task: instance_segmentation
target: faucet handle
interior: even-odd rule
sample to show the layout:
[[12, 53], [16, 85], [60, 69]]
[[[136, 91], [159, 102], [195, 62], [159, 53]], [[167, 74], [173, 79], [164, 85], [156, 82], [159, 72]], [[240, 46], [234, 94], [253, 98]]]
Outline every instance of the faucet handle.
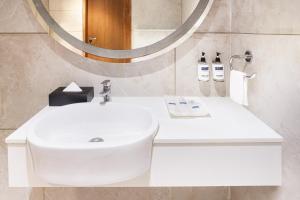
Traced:
[[111, 86], [111, 81], [109, 80], [105, 80], [101, 83], [104, 87], [108, 87]]

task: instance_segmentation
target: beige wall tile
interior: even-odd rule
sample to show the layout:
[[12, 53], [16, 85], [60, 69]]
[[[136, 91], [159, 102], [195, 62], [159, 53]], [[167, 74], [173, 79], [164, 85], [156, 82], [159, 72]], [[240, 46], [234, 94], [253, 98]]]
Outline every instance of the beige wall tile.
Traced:
[[83, 19], [82, 12], [72, 11], [64, 11], [66, 10], [58, 11], [54, 11], [50, 10], [50, 14], [53, 18], [62, 28], [68, 32], [82, 32], [83, 30]]
[[93, 200], [97, 199], [106, 200], [145, 200], [170, 200], [170, 188], [45, 188], [45, 200]]
[[283, 186], [279, 188], [233, 188], [233, 200], [249, 200], [247, 199], [266, 200], [300, 199], [300, 193], [299, 189], [300, 181], [300, 139], [299, 135], [300, 125], [300, 56], [300, 36], [262, 35], [236, 35], [232, 37], [232, 53], [235, 54], [250, 49], [254, 55], [253, 63], [247, 69], [248, 73], [257, 72], [257, 78], [249, 82], [249, 101], [250, 105], [249, 109], [256, 115], [284, 137], [283, 150]]
[[272, 187], [232, 187], [232, 193], [231, 191], [232, 199], [233, 200], [273, 200], [284, 199], [280, 197], [279, 192], [280, 188]]
[[[228, 68], [227, 64], [229, 58], [230, 46], [230, 36], [226, 34], [195, 34], [192, 38], [188, 40], [182, 45], [176, 49], [176, 94], [179, 95], [212, 96], [226, 96], [226, 82], [217, 82], [213, 81], [211, 77], [209, 82], [202, 82], [198, 81], [197, 73], [197, 65], [201, 55], [201, 52], [206, 52], [207, 56], [207, 61], [211, 67], [212, 60], [214, 60], [216, 56], [216, 52], [221, 52], [222, 54], [221, 58], [225, 66], [226, 72]], [[226, 74], [228, 75], [228, 71]]]
[[181, 8], [182, 6], [181, 10], [182, 14], [181, 16], [182, 22], [185, 22], [188, 18], [191, 15], [198, 4], [199, 2], [199, 0], [181, 0]]
[[144, 0], [132, 0], [132, 17], [133, 21], [132, 24], [134, 29], [175, 29], [181, 25], [181, 0], [163, 0], [165, 1], [157, 0], [150, 0], [152, 1]]
[[231, 14], [231, 3], [230, 5], [231, 0], [214, 0], [212, 7], [208, 15], [200, 26], [197, 31], [200, 32], [230, 32]]
[[107, 200], [142, 200], [140, 199], [147, 200], [226, 200], [227, 196], [227, 192], [228, 188], [224, 187], [198, 188], [189, 188], [185, 187], [179, 188], [162, 188], [45, 188], [45, 200], [92, 200], [96, 199]]
[[35, 18], [33, 14], [32, 15], [32, 11], [27, 2], [27, 0], [2, 0], [0, 3], [0, 33], [6, 33], [27, 32], [45, 32], [45, 31]]
[[296, 34], [300, 34], [300, 25], [299, 21], [300, 15], [299, 9], [300, 5], [300, 0], [262, 0], [232, 0], [232, 31], [240, 33], [259, 33]]
[[132, 31], [132, 47], [133, 49], [147, 46], [155, 43], [165, 38], [174, 32], [174, 30], [154, 30], [136, 29]]
[[54, 11], [75, 11], [82, 12], [82, 6], [83, 0], [49, 0], [49, 10]]
[[192, 187], [186, 188], [188, 187], [182, 187], [180, 188], [172, 188], [171, 191], [171, 199], [174, 200], [227, 200], [228, 188], [226, 187]]

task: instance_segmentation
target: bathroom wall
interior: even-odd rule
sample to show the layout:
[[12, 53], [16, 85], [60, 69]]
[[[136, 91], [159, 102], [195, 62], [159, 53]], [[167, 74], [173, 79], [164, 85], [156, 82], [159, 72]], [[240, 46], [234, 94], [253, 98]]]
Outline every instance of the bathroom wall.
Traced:
[[75, 188], [66, 188], [9, 189], [7, 185], [7, 159], [4, 138], [46, 105], [48, 101], [47, 97], [49, 93], [57, 87], [66, 85], [72, 81], [77, 81], [81, 86], [94, 85], [97, 95], [100, 89], [100, 82], [107, 78], [112, 80], [112, 90], [114, 96], [152, 96], [175, 95], [224, 96], [226, 92], [226, 83], [215, 84], [213, 81], [208, 84], [200, 84], [197, 80], [197, 61], [201, 51], [207, 51], [209, 62], [217, 51], [224, 52], [223, 58], [225, 62], [228, 58], [230, 47], [229, 27], [230, 11], [230, 5], [227, 0], [216, 0], [209, 15], [197, 33], [177, 49], [155, 59], [138, 63], [116, 65], [86, 59], [64, 48], [50, 37], [39, 24], [35, 18], [26, 0], [1, 0], [0, 5], [0, 140], [0, 199], [19, 200], [61, 200], [114, 199], [158, 199], [183, 200], [187, 199], [216, 200], [226, 200], [228, 188], [141, 188], [115, 189], [87, 188], [83, 189]]
[[82, 16], [83, 8], [83, 1], [81, 0], [49, 0], [49, 12], [51, 15], [64, 29], [77, 38], [83, 40], [83, 14]]
[[243, 52], [247, 49], [253, 51], [254, 57], [254, 63], [248, 67], [248, 73], [257, 72], [257, 78], [250, 82], [249, 90], [250, 105], [249, 109], [261, 119], [284, 137], [283, 154], [283, 186], [278, 188], [270, 187], [258, 187], [232, 188], [232, 200], [296, 200], [300, 199], [300, 138], [299, 134], [300, 126], [300, 23], [299, 0], [237, 0], [232, 0], [232, 54], [238, 54]]
[[[54, 19], [67, 31], [72, 35], [78, 39], [83, 41], [83, 0], [49, 0], [44, 2], [46, 2], [46, 7], [48, 7], [49, 12]], [[50, 35], [55, 38], [58, 42], [74, 52], [78, 53], [79, 55], [83, 55], [83, 52], [73, 47], [63, 40], [52, 31], [50, 29]]]
[[181, 0], [163, 0], [165, 1], [158, 0], [154, 0], [150, 1], [146, 0], [132, 0], [132, 47], [135, 48], [143, 47], [154, 43], [164, 38], [175, 30], [181, 25]]
[[157, 0], [148, 1], [146, 0], [132, 0], [132, 17], [133, 21], [132, 25], [134, 29], [176, 29], [181, 23], [181, 0], [163, 0], [165, 1]]
[[182, 14], [181, 18], [182, 22], [186, 21], [187, 19], [190, 15], [197, 5], [199, 1], [200, 0], [181, 0], [182, 8]]

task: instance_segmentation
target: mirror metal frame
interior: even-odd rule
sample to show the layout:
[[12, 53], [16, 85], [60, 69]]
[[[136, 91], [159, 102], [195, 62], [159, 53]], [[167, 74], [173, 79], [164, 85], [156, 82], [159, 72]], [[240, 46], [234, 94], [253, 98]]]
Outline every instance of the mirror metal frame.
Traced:
[[130, 50], [115, 50], [102, 48], [93, 46], [78, 39], [66, 31], [54, 20], [45, 7], [41, 0], [31, 0], [36, 10], [41, 17], [50, 29], [55, 33], [61, 38], [75, 48], [84, 52], [87, 53], [102, 57], [116, 59], [131, 59], [144, 60], [152, 58], [163, 54], [175, 48], [183, 42], [193, 34], [204, 20], [208, 13], [212, 5], [214, 0], [199, 0], [199, 2], [195, 9], [189, 18], [175, 31], [169, 35], [165, 38], [155, 43], [148, 46], [143, 47]]

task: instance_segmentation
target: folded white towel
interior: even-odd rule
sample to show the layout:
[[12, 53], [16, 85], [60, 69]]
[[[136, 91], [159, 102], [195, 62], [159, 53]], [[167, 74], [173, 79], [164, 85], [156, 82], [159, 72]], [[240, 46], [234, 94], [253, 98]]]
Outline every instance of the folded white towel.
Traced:
[[230, 74], [230, 96], [232, 100], [239, 104], [243, 105], [248, 106], [248, 79], [246, 78], [246, 74], [243, 72], [232, 70]]
[[169, 112], [172, 117], [204, 117], [209, 116], [209, 113], [203, 103], [191, 99], [187, 99], [182, 97], [165, 97], [165, 101]]
[[64, 92], [82, 92], [82, 89], [74, 82], [73, 82], [67, 86], [63, 91]]

